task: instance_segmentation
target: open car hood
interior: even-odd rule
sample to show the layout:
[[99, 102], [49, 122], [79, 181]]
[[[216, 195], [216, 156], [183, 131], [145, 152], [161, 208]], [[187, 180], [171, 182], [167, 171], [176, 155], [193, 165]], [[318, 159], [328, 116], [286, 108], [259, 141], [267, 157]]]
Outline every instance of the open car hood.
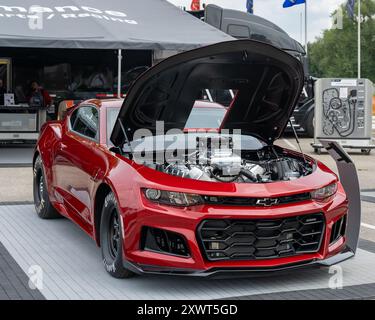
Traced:
[[141, 75], [132, 85], [124, 101], [112, 133], [111, 139], [115, 146], [122, 146], [127, 140], [131, 141], [135, 131], [139, 129], [149, 129], [154, 135], [156, 131], [156, 121], [164, 121], [164, 128], [165, 132], [171, 129], [184, 129], [186, 123], [195, 102], [202, 89], [235, 89], [236, 95], [221, 125], [221, 129], [240, 129], [242, 134], [254, 135], [270, 144], [281, 135], [291, 115], [300, 95], [304, 80], [303, 66], [297, 59], [285, 52], [268, 44], [252, 40], [236, 40], [216, 44], [181, 53], [164, 60]]

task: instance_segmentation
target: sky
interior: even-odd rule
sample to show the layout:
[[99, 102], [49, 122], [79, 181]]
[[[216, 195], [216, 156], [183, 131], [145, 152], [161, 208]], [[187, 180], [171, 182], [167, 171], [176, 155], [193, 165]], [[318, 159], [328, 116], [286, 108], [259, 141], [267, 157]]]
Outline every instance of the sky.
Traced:
[[[292, 37], [303, 44], [305, 39], [304, 32], [304, 22], [302, 22], [302, 35], [301, 32], [301, 14], [304, 19], [304, 5], [296, 5], [293, 7], [284, 9], [282, 6], [284, 0], [254, 0], [254, 14], [258, 15], [273, 22], [283, 29]], [[316, 37], [321, 35], [323, 30], [332, 27], [332, 22], [330, 15], [338, 6], [347, 0], [307, 0], [308, 15], [308, 31], [307, 33], [309, 42], [313, 41]], [[246, 0], [201, 0], [201, 3], [212, 3], [225, 8], [229, 8], [239, 10], [246, 11]], [[184, 6], [190, 9], [191, 0], [167, 0], [170, 2], [179, 6]]]

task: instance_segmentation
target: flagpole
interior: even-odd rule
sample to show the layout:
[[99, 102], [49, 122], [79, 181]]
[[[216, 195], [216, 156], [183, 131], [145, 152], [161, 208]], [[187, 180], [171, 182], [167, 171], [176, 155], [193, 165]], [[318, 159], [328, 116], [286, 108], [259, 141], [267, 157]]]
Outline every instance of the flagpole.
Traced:
[[358, 0], [358, 55], [357, 53], [358, 61], [358, 71], [357, 73], [358, 79], [361, 78], [361, 0]]
[[309, 0], [305, 0], [305, 47], [306, 57], [308, 54], [307, 38], [307, 1]]

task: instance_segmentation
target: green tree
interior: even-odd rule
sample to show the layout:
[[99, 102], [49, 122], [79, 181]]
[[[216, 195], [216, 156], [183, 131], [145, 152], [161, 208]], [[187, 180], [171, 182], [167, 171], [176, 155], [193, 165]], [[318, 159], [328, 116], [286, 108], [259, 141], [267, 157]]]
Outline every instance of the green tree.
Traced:
[[[358, 14], [356, 1], [355, 17], [352, 20], [348, 15], [344, 4], [340, 6], [343, 13], [343, 29], [330, 29], [324, 30], [322, 37], [317, 38], [314, 42], [308, 44], [309, 53], [310, 71], [311, 75], [318, 77], [346, 77], [357, 78], [357, 18]], [[362, 52], [361, 67], [362, 78], [368, 78], [375, 83], [375, 0], [361, 0], [361, 48]], [[332, 13], [332, 17], [337, 15], [337, 11]]]

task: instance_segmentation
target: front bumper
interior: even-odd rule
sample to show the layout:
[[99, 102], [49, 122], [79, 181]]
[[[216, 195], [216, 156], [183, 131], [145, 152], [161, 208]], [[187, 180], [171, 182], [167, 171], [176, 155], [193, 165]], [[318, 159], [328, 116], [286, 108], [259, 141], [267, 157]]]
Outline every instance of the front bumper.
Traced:
[[[123, 262], [127, 269], [139, 274], [173, 274], [208, 277], [214, 277], [235, 274], [244, 277], [247, 273], [258, 274], [291, 270], [302, 267], [331, 265], [352, 257], [354, 252], [345, 246], [346, 237], [343, 236], [333, 243], [330, 239], [334, 224], [348, 213], [348, 204], [345, 192], [341, 186], [336, 194], [328, 203], [320, 204], [312, 200], [302, 202], [289, 205], [281, 205], [270, 208], [253, 208], [202, 206], [198, 208], [178, 208], [159, 205], [142, 200], [141, 209], [130, 213], [124, 213], [123, 217], [124, 233], [125, 234], [123, 255], [127, 260]], [[325, 226], [321, 243], [318, 251], [274, 258], [238, 260], [227, 259], [214, 261], [208, 260], [197, 235], [197, 231], [202, 221], [209, 219], [219, 220], [224, 219], [278, 219], [315, 214], [319, 212], [323, 214], [325, 221]], [[189, 249], [189, 256], [187, 257], [146, 250], [141, 247], [142, 239], [142, 231], [143, 227], [156, 228], [179, 234], [184, 238]]]
[[238, 278], [262, 276], [271, 274], [284, 274], [296, 270], [296, 269], [328, 267], [340, 263], [353, 257], [354, 253], [346, 246], [343, 251], [338, 254], [323, 260], [311, 260], [300, 263], [289, 264], [275, 267], [231, 268], [213, 268], [206, 270], [200, 270], [182, 269], [138, 264], [130, 262], [126, 260], [124, 262], [124, 267], [138, 275], [164, 275], [185, 276], [189, 276], [207, 278]]

